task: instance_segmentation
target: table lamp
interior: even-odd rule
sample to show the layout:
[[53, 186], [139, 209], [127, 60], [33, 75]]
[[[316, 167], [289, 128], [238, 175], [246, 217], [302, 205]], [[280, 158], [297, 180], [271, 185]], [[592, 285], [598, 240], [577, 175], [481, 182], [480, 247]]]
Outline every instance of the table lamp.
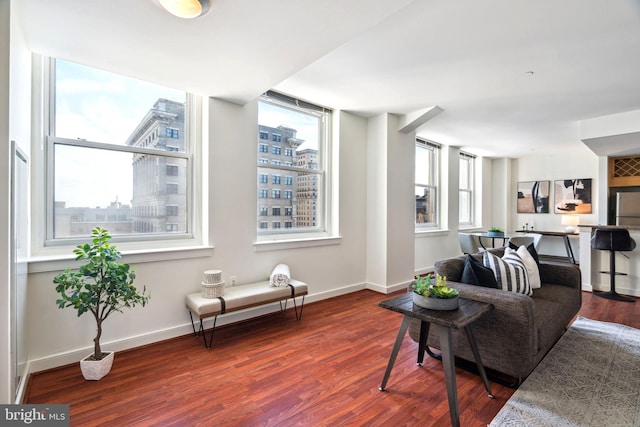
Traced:
[[576, 215], [563, 215], [561, 220], [561, 224], [565, 226], [565, 232], [570, 233], [575, 233], [578, 231], [577, 226], [579, 223], [579, 217]]

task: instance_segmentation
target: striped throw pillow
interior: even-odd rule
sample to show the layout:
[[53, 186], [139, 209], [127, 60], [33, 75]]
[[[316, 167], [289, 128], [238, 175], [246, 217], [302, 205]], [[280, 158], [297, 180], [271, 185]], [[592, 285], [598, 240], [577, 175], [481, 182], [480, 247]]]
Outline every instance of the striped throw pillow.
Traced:
[[484, 252], [483, 257], [483, 264], [494, 272], [498, 284], [502, 290], [519, 293], [530, 296], [533, 294], [529, 281], [526, 268], [521, 258], [514, 252], [505, 255], [501, 258], [488, 252]]

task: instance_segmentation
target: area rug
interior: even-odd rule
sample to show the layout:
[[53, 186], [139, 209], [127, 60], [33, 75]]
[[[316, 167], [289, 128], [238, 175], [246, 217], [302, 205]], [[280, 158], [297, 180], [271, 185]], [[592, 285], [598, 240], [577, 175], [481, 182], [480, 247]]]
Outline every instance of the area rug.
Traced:
[[570, 426], [640, 426], [640, 330], [619, 324], [596, 321], [579, 317], [507, 402], [491, 423], [490, 427], [521, 426], [547, 427]]

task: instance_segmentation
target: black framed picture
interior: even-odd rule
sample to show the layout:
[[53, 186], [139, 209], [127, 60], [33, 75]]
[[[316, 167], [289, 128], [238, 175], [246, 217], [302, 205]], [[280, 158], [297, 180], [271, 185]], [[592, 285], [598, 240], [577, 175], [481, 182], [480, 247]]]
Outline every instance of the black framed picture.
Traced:
[[554, 180], [554, 212], [568, 214], [587, 214], [592, 213], [592, 179], [568, 179], [564, 180]]
[[550, 181], [546, 180], [547, 181], [532, 181], [518, 182], [517, 187], [517, 213], [549, 213]]

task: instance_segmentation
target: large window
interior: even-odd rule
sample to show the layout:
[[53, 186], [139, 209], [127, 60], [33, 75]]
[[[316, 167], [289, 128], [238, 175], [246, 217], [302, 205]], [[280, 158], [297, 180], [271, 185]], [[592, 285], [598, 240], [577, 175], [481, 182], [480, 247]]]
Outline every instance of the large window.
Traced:
[[434, 143], [418, 139], [416, 141], [415, 164], [415, 205], [416, 213], [415, 220], [417, 228], [432, 227], [438, 226], [439, 222], [439, 198], [438, 194], [439, 184], [438, 178], [439, 174], [438, 170], [439, 166], [439, 154], [440, 146]]
[[186, 236], [193, 232], [191, 219], [192, 163], [192, 145], [189, 140], [187, 94], [182, 92], [58, 59], [51, 61], [48, 83], [50, 103], [46, 142], [47, 183], [46, 194], [47, 223], [45, 228], [47, 242], [80, 238], [86, 238], [96, 226], [106, 228], [114, 237], [127, 236], [130, 241], [172, 236]]
[[[278, 216], [277, 221], [266, 222], [264, 217], [258, 212], [258, 229], [259, 235], [282, 233], [295, 233], [322, 232], [326, 231], [327, 187], [326, 182], [327, 166], [328, 126], [330, 112], [323, 108], [284, 96], [270, 91], [259, 100], [259, 112], [258, 135], [269, 135], [271, 140], [279, 144], [273, 146], [268, 156], [268, 162], [261, 161], [267, 157], [260, 149], [260, 137], [258, 141], [258, 176], [265, 174], [272, 176], [268, 190], [271, 198], [267, 200], [271, 207], [277, 205], [277, 209], [270, 209], [271, 216]], [[258, 182], [258, 197], [261, 198], [266, 185]], [[279, 178], [284, 174], [284, 179]]]
[[474, 221], [474, 187], [475, 183], [474, 176], [474, 168], [475, 156], [461, 152], [460, 154], [459, 177], [459, 225], [473, 225]]

